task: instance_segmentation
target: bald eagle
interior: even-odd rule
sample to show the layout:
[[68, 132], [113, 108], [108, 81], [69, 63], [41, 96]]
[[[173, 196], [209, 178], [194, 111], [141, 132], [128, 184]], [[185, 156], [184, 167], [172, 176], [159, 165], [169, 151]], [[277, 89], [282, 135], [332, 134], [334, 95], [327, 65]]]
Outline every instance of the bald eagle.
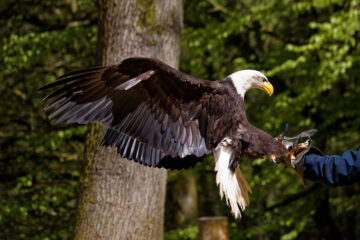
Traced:
[[239, 162], [244, 155], [251, 159], [266, 157], [280, 159], [288, 156], [288, 152], [282, 144], [266, 133], [250, 124], [246, 117], [244, 101], [245, 92], [252, 88], [259, 88], [272, 96], [273, 87], [263, 73], [253, 70], [238, 71], [219, 81], [211, 81], [199, 79], [179, 71], [158, 60], [149, 58], [129, 58], [116, 65], [102, 66], [71, 72], [60, 77], [57, 81], [44, 86], [40, 90], [58, 87], [43, 100], [50, 101], [45, 110], [54, 109], [49, 115], [49, 119], [57, 118], [56, 123], [62, 122], [86, 124], [90, 122], [102, 121], [108, 128], [101, 145], [115, 147], [122, 157], [147, 166], [171, 169], [179, 169], [191, 167], [213, 152], [215, 160], [216, 182], [220, 189], [221, 197], [225, 196], [226, 201], [235, 217], [239, 218], [249, 202], [248, 192], [252, 192], [239, 167]]

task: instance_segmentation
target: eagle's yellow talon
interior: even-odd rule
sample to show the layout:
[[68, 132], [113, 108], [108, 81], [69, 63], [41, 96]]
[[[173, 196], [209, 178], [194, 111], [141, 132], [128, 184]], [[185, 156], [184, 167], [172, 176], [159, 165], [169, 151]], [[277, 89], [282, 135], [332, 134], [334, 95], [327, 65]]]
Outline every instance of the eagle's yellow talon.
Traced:
[[273, 153], [270, 157], [275, 164], [277, 164], [278, 163], [276, 159], [276, 157]]

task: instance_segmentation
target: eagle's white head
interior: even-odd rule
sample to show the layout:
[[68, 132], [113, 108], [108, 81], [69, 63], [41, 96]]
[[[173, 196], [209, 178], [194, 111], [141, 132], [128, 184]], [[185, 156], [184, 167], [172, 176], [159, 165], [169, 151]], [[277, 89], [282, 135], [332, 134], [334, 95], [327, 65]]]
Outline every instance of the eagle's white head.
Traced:
[[253, 88], [257, 88], [263, 90], [270, 95], [272, 95], [273, 91], [273, 87], [272, 85], [264, 74], [258, 71], [254, 70], [243, 70], [241, 71], [235, 72], [228, 76], [230, 78], [234, 85], [239, 95], [244, 98], [246, 91]]

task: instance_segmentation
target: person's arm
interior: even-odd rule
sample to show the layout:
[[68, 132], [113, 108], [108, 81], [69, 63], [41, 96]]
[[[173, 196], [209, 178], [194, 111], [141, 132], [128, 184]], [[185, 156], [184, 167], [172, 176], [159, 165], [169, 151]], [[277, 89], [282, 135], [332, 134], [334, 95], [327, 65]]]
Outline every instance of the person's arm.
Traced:
[[320, 182], [327, 185], [332, 186], [346, 185], [351, 184], [355, 182], [360, 181], [360, 148], [356, 151], [348, 151], [344, 152], [341, 156], [331, 155], [323, 156], [311, 153], [307, 154], [304, 159], [303, 166], [303, 177], [316, 182]]

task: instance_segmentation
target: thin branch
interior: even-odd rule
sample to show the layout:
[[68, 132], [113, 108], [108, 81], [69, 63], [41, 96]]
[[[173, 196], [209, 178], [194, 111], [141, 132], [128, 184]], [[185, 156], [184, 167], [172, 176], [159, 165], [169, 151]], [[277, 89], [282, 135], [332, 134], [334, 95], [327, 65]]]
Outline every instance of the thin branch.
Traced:
[[291, 195], [287, 198], [280, 202], [274, 204], [270, 206], [265, 208], [265, 211], [271, 211], [277, 208], [285, 206], [295, 201], [308, 195], [321, 188], [321, 185], [319, 184], [315, 184], [308, 189], [304, 191]]
[[228, 15], [233, 16], [234, 14], [223, 6], [219, 4], [216, 0], [208, 0], [209, 3], [213, 5], [212, 6], [215, 8], [211, 11], [220, 11]]

